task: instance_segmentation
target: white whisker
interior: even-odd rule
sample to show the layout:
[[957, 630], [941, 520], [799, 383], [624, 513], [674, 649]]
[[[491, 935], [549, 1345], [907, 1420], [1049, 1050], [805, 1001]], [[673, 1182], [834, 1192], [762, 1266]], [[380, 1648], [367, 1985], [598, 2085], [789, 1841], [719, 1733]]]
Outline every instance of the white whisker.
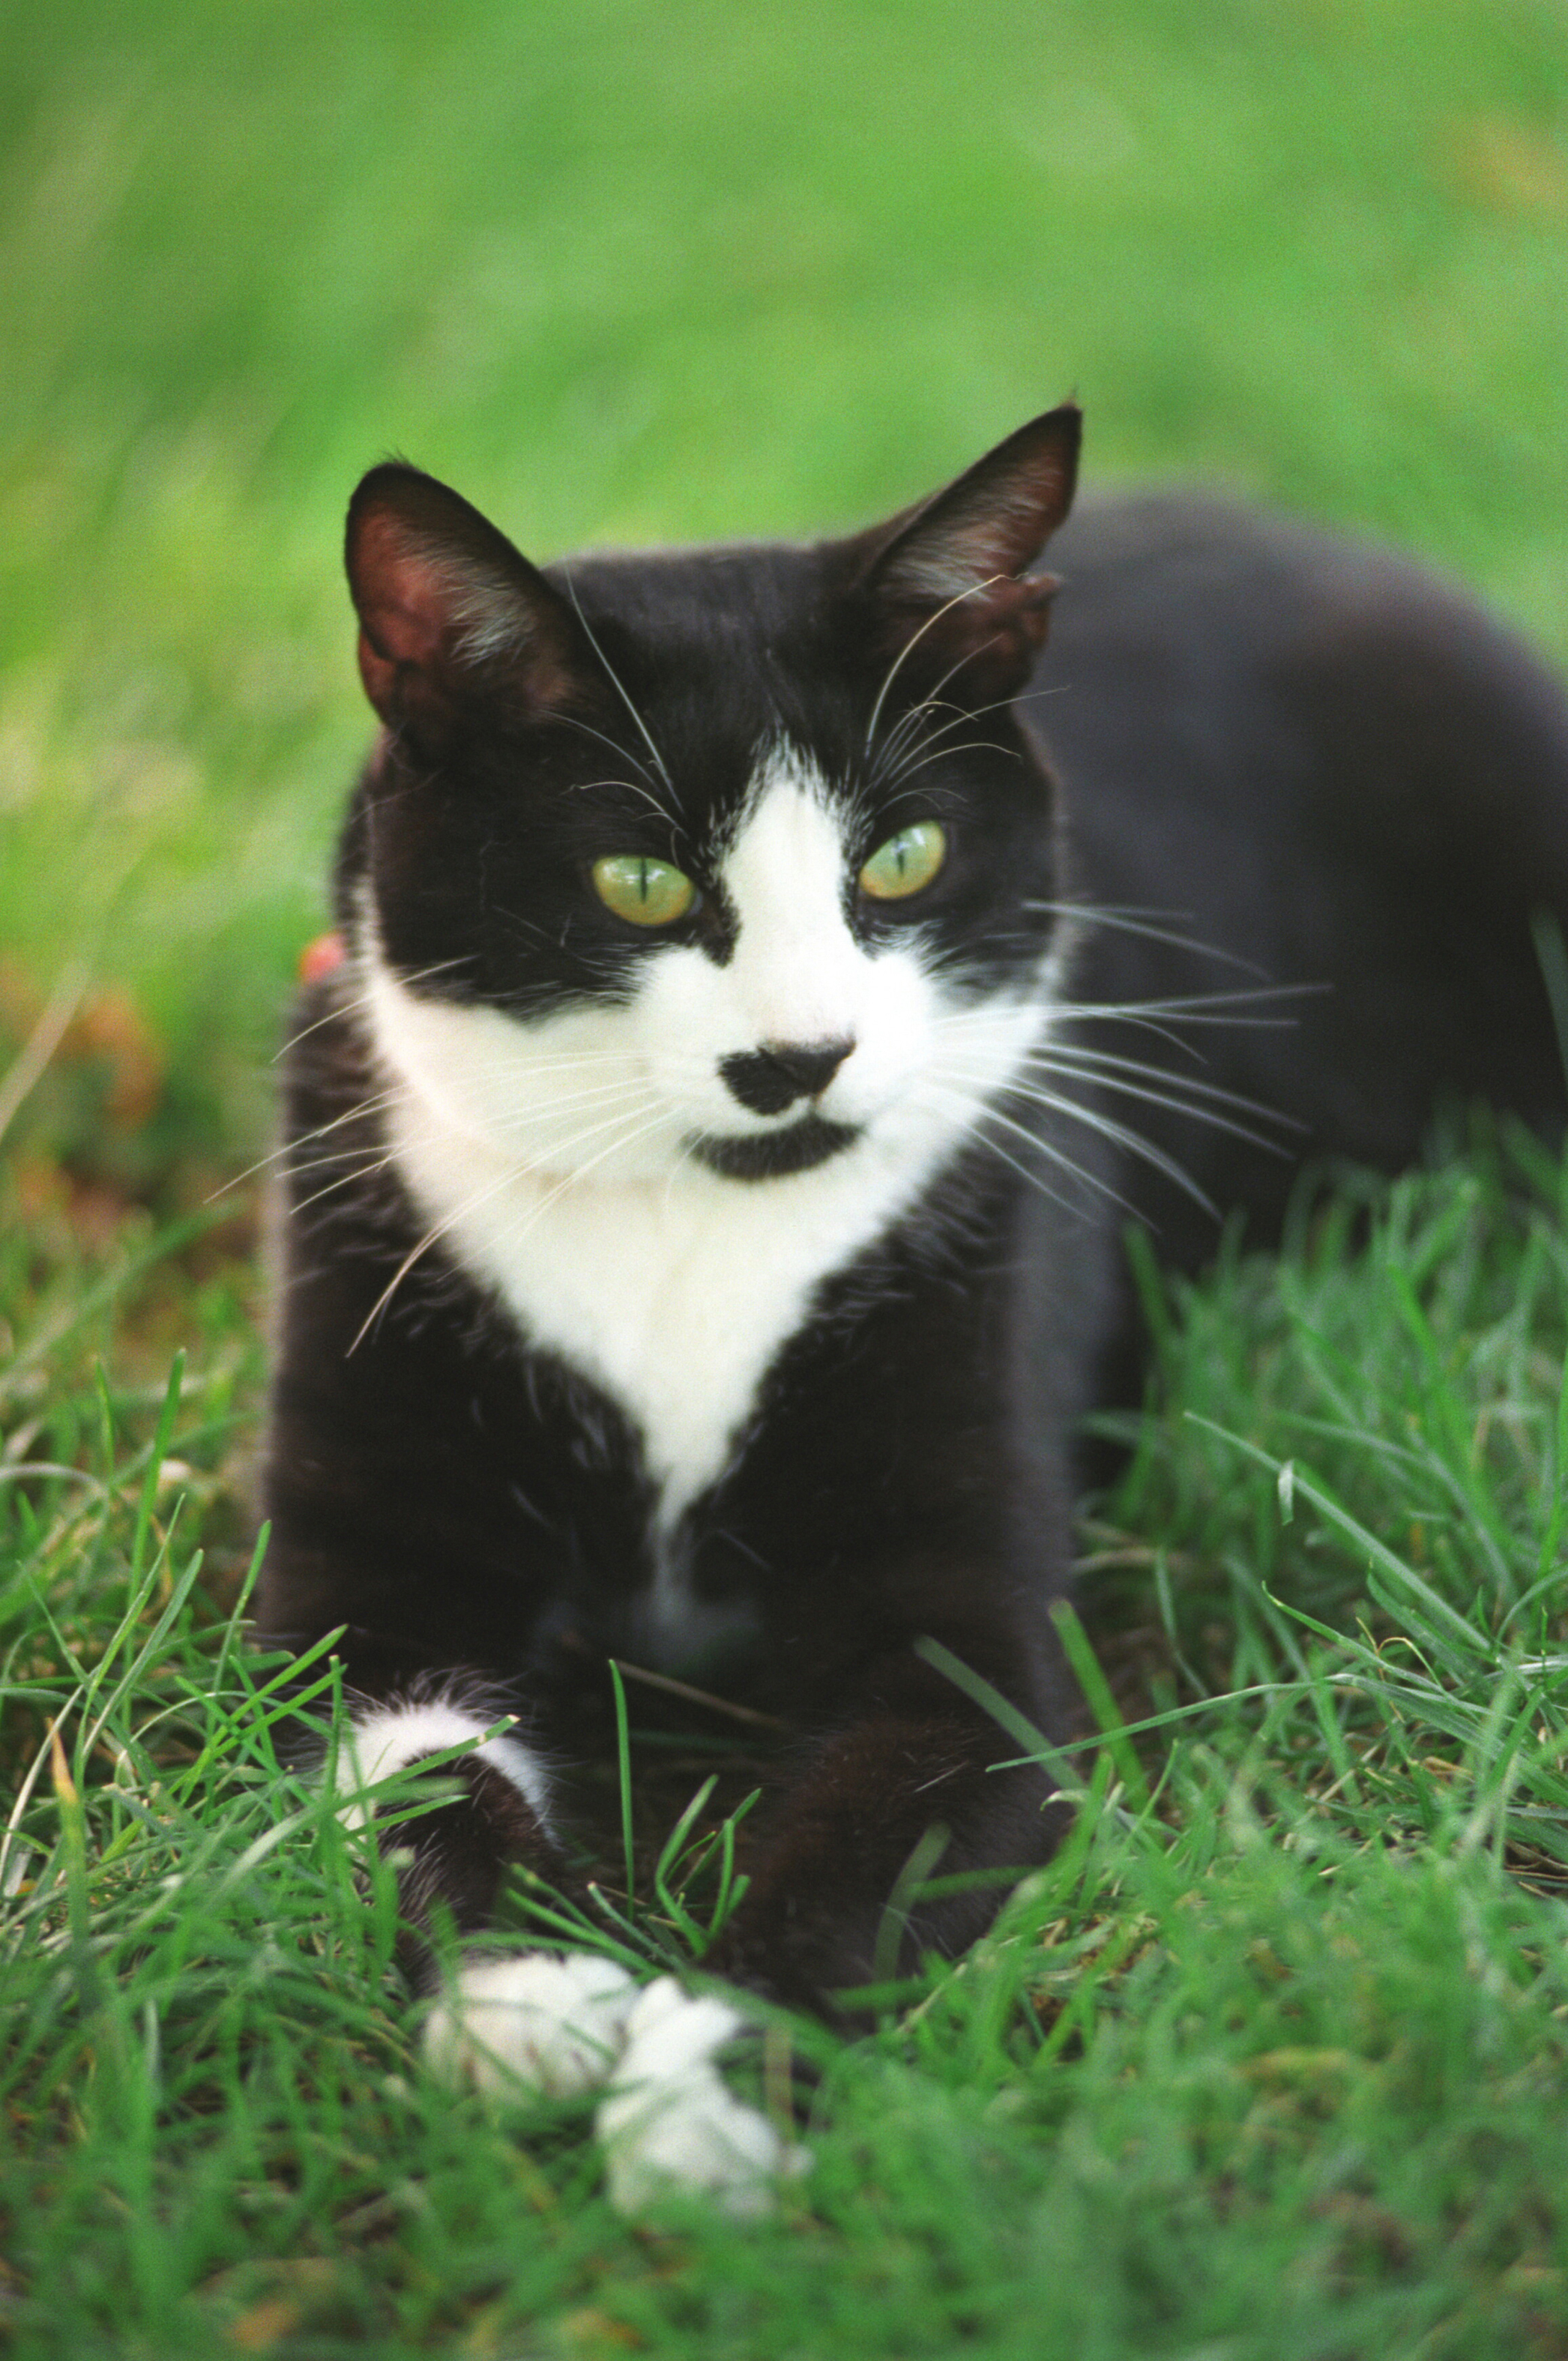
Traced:
[[[1190, 1175], [1164, 1151], [1102, 1111], [1083, 1106], [1057, 1093], [1036, 1092], [1030, 1093], [1036, 1104], [1080, 1123], [1162, 1173], [1214, 1218], [1219, 1219], [1218, 1209]], [[1000, 1123], [1048, 1153], [1049, 1149], [1038, 1135], [993, 1107], [988, 1110], [989, 1119]]]
[[[963, 1108], [969, 1115], [968, 1128], [988, 1153], [995, 1156], [1042, 1194], [1070, 1213], [1081, 1210], [995, 1140], [983, 1138], [981, 1127], [992, 1120], [1008, 1121], [983, 1104], [977, 1111], [962, 1092], [945, 1087], [931, 1078], [919, 1086], [919, 1093], [929, 1104], [942, 1104]], [[1081, 1165], [1054, 1143], [1011, 1124], [1038, 1154], [1080, 1183], [1133, 1214], [1136, 1210], [1100, 1176]]]
[[[1026, 692], [1019, 696], [996, 699], [972, 708], [948, 704], [951, 718], [938, 727], [917, 734], [921, 717], [943, 709], [939, 702], [940, 691], [970, 658], [970, 651], [942, 677], [929, 697], [912, 706], [893, 728], [878, 754], [872, 781], [891, 790], [925, 763], [900, 764], [886, 776], [895, 756], [913, 741], [924, 752], [925, 760], [938, 759], [937, 741], [965, 724], [978, 721], [992, 711], [1009, 710], [1017, 706], [1062, 694], [1059, 686]], [[1018, 758], [1017, 748], [992, 748]], [[963, 748], [947, 751], [970, 752], [968, 742]], [[974, 741], [982, 747], [990, 741]]]
[[1189, 914], [1069, 902], [1031, 901], [1021, 906], [1026, 910], [1050, 916], [1080, 918], [1095, 926], [1102, 926], [1197, 954], [1243, 970], [1266, 982], [1268, 971], [1242, 955], [1147, 921], [1162, 917], [1179, 920]]
[[627, 749], [603, 732], [584, 722], [578, 717], [565, 713], [559, 713], [554, 717], [557, 722], [576, 730], [597, 740], [641, 772], [652, 785], [650, 775], [639, 759]]
[[360, 1102], [345, 1112], [312, 1130], [287, 1140], [213, 1191], [205, 1202], [210, 1203], [275, 1165], [293, 1170], [291, 1160], [299, 1148], [311, 1146], [345, 1126], [388, 1109], [408, 1095], [408, 1085], [400, 1085]]
[[[916, 760], [904, 763], [886, 784], [889, 789], [898, 786], [933, 762], [946, 759], [956, 750], [946, 748], [938, 748]], [[1017, 762], [1024, 759], [1017, 749], [1003, 746], [998, 741], [966, 741], [959, 751], [965, 752], [979, 751], [993, 751]]]
[[[509, 1166], [499, 1177], [476, 1191], [429, 1229], [405, 1257], [364, 1320], [347, 1349], [351, 1355], [386, 1310], [402, 1281], [427, 1251], [466, 1217], [511, 1185], [541, 1169], [540, 1162]], [[551, 1158], [572, 1154], [587, 1140], [642, 1113], [639, 1106], [590, 1126], [565, 1144], [551, 1146]], [[586, 1166], [575, 1168], [560, 1184], [567, 1187], [629, 1139], [613, 1140]]]
[[[950, 609], [1005, 577], [996, 575], [971, 585], [937, 609], [900, 649], [887, 673], [874, 701], [864, 741], [864, 752], [870, 754], [884, 702], [903, 664], [922, 639]], [[976, 651], [967, 652], [944, 677], [941, 686]]]
[[524, 1217], [497, 1233], [496, 1242], [514, 1242], [524, 1235], [563, 1194], [587, 1178], [606, 1158], [678, 1120], [669, 1108], [661, 1108], [648, 1121], [618, 1138], [611, 1140], [595, 1156], [563, 1177]]
[[1267, 1104], [1188, 1073], [1174, 1073], [1168, 1068], [1077, 1045], [1048, 1043], [1046, 1047], [1025, 1052], [1027, 1062], [1047, 1071], [1079, 1072], [1101, 1081], [1107, 1089], [1124, 1087], [1111, 1077], [1125, 1073], [1145, 1082], [1167, 1084], [1174, 1091], [1229, 1107], [1234, 1111], [1289, 1128], [1304, 1128], [1296, 1119]]
[[[269, 1061], [275, 1064], [319, 1029], [341, 1017], [367, 1008], [376, 995], [372, 987], [350, 999], [337, 1001], [319, 1017], [297, 1031], [282, 1043]], [[475, 954], [459, 955], [433, 964], [400, 979], [405, 986], [411, 987], [453, 969], [470, 964]], [[345, 961], [351, 955], [345, 950]]]
[[602, 667], [616, 689], [645, 743], [660, 780], [678, 806], [679, 797], [661, 754], [641, 714], [620, 679], [609, 663], [599, 642], [584, 616], [573, 582], [568, 573], [565, 577], [569, 596], [579, 623]]
[[[926, 697], [919, 699], [905, 711], [894, 724], [879, 752], [872, 776], [879, 778], [886, 765], [918, 730], [921, 717], [927, 712], [940, 709], [941, 692], [970, 659], [975, 651], [967, 649], [940, 678]], [[954, 708], [959, 719], [963, 718], [962, 708]]]
[[[1056, 1068], [1068, 1079], [1090, 1080], [1096, 1089], [1112, 1092], [1144, 1104], [1157, 1106], [1280, 1156], [1288, 1156], [1290, 1151], [1279, 1143], [1209, 1104], [1190, 1101], [1137, 1083], [1097, 1074], [1075, 1075], [1071, 1069]], [[1006, 1085], [1007, 1093], [1053, 1110], [1078, 1104], [1034, 1083], [1016, 1081]]]
[[1266, 1026], [1278, 1029], [1292, 1025], [1293, 1017], [1255, 1017], [1235, 1012], [1256, 1004], [1314, 995], [1330, 988], [1324, 984], [1261, 985], [1254, 989], [1175, 996], [1145, 1002], [1060, 1003], [1054, 1011], [1058, 1021], [1092, 1021], [1108, 1016], [1129, 1020], [1180, 1017], [1184, 1023]]
[[[357, 1165], [321, 1186], [311, 1194], [291, 1204], [290, 1210], [291, 1217], [297, 1217], [340, 1189], [370, 1179], [395, 1162], [392, 1151], [389, 1151], [367, 1163]], [[306, 1170], [320, 1168], [301, 1168]]]
[[649, 786], [624, 780], [609, 779], [597, 781], [574, 783], [570, 792], [575, 793], [590, 792], [596, 788], [614, 786], [639, 796], [649, 803], [658, 815], [674, 829], [675, 823], [665, 806], [661, 803]]

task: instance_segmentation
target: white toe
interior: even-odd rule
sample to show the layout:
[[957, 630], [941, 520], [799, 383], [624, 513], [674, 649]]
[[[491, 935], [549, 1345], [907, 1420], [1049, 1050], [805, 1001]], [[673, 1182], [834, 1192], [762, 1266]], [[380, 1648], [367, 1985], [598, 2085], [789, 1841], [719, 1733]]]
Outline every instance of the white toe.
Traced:
[[807, 2154], [784, 2141], [764, 2115], [734, 2097], [722, 2081], [713, 2055], [743, 2022], [735, 2008], [711, 1995], [688, 1998], [672, 1978], [661, 1978], [639, 1997], [628, 2021], [626, 2047], [595, 2121], [606, 2155], [609, 2196], [620, 2212], [635, 2214], [672, 2191], [707, 2191], [732, 2215], [753, 2218], [772, 2209], [775, 2180], [807, 2168]]
[[520, 2085], [562, 2099], [600, 2088], [614, 2069], [639, 1993], [625, 1971], [610, 1960], [586, 1952], [561, 1959], [541, 1953], [466, 1962], [444, 2001], [432, 2013], [425, 2032], [425, 2058], [431, 2069], [450, 2081], [468, 2080], [483, 2092], [503, 2092]]

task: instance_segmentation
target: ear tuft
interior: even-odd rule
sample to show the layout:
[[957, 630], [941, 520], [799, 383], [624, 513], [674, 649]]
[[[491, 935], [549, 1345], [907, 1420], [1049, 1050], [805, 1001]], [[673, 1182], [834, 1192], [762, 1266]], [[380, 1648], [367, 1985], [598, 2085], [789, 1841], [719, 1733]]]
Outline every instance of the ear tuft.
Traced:
[[575, 619], [551, 586], [483, 516], [449, 488], [401, 462], [389, 462], [368, 472], [349, 503], [345, 561], [360, 626], [359, 664], [367, 695], [388, 726], [429, 739], [445, 734], [477, 696], [488, 696], [516, 714], [539, 716], [573, 700], [593, 667]]

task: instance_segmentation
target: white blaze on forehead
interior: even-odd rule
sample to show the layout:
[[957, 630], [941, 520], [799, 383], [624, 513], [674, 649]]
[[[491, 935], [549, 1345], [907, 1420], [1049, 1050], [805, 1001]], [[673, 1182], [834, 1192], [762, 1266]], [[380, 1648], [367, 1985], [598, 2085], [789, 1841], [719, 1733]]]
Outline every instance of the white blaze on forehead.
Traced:
[[866, 961], [850, 932], [844, 907], [850, 855], [843, 830], [847, 815], [808, 758], [789, 748], [772, 751], [761, 764], [750, 804], [718, 873], [740, 929], [731, 963], [732, 985], [757, 1043], [807, 1043], [851, 1033]]

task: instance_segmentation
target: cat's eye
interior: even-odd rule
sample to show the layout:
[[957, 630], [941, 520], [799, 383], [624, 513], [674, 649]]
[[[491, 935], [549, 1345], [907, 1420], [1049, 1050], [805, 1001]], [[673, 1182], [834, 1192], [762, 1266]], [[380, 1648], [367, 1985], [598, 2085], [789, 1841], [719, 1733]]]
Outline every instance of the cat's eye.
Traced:
[[947, 851], [947, 835], [936, 821], [921, 821], [902, 829], [881, 845], [865, 863], [858, 876], [861, 891], [878, 901], [898, 899], [917, 894], [932, 882], [943, 865]]
[[692, 880], [672, 864], [639, 854], [601, 857], [590, 871], [593, 886], [602, 901], [616, 916], [640, 926], [651, 928], [668, 926], [687, 914], [696, 902], [696, 888]]

